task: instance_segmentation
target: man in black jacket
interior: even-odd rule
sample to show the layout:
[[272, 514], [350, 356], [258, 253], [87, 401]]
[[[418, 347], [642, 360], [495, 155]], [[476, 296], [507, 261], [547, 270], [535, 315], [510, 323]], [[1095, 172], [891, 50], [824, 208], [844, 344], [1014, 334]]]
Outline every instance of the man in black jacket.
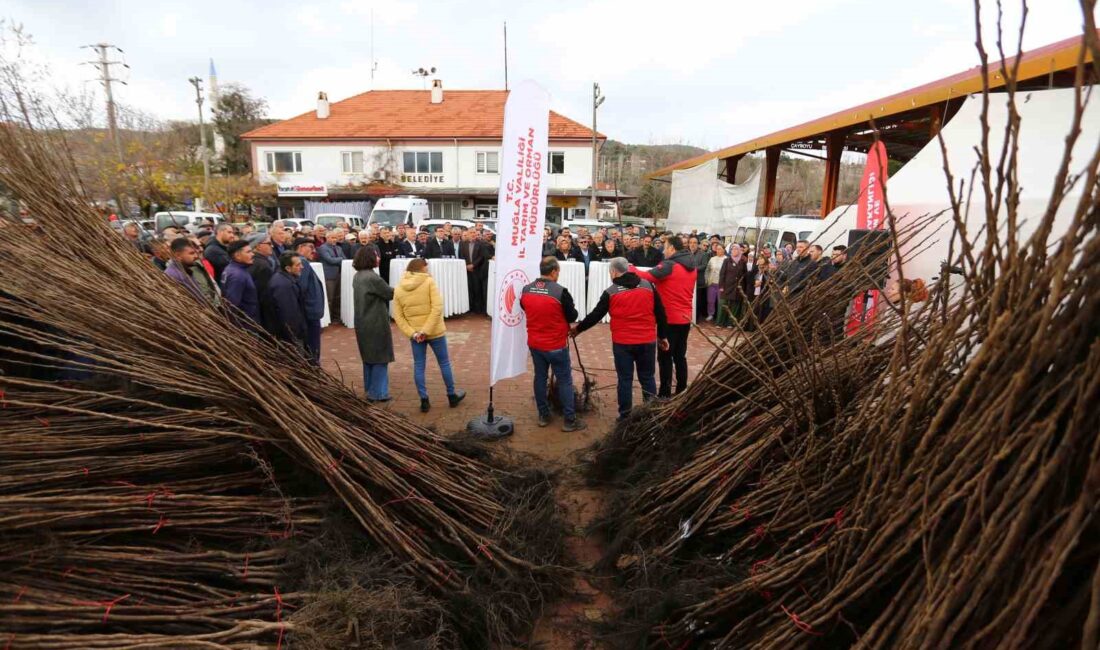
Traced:
[[378, 254], [378, 271], [384, 280], [389, 281], [389, 271], [391, 261], [399, 255], [399, 246], [395, 238], [394, 231], [387, 226], [383, 226], [379, 233], [379, 237], [375, 243], [376, 251]]
[[466, 264], [470, 305], [470, 311], [474, 313], [486, 313], [486, 295], [487, 288], [482, 282], [482, 267], [488, 266], [488, 259], [484, 246], [477, 236], [476, 231], [468, 230], [463, 232], [461, 240], [458, 245], [458, 255]]
[[298, 280], [303, 268], [302, 258], [294, 253], [287, 252], [279, 258], [280, 270], [271, 278], [268, 287], [273, 317], [269, 331], [277, 338], [292, 345], [305, 355], [305, 343], [307, 328], [303, 299]]
[[410, 258], [417, 256], [417, 250], [418, 246], [416, 230], [410, 227], [405, 230], [405, 237], [398, 244], [397, 255], [401, 257]]
[[428, 240], [425, 252], [424, 257], [428, 259], [436, 259], [446, 257], [456, 257], [456, 252], [453, 243], [446, 234], [443, 226], [436, 226], [434, 237]]
[[653, 240], [651, 236], [645, 235], [641, 240], [641, 244], [632, 251], [634, 257], [628, 256], [628, 260], [636, 267], [648, 268], [655, 267], [663, 260], [663, 254], [652, 246]]
[[278, 260], [273, 254], [273, 248], [271, 240], [265, 233], [252, 234], [247, 239], [253, 250], [254, 256], [253, 263], [248, 268], [248, 272], [252, 277], [255, 285], [260, 306], [261, 323], [267, 331], [272, 332], [271, 327], [272, 319], [271, 302], [268, 295], [269, 282], [278, 270]]
[[210, 262], [214, 270], [214, 279], [216, 283], [221, 284], [222, 274], [231, 261], [227, 247], [238, 239], [231, 223], [224, 222], [217, 225], [214, 238], [206, 245], [203, 258]]

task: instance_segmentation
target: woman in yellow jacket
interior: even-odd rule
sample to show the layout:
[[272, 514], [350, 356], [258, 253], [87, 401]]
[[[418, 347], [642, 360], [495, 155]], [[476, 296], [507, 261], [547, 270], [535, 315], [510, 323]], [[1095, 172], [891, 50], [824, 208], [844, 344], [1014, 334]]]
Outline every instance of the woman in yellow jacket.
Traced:
[[409, 263], [405, 274], [394, 291], [393, 316], [398, 328], [410, 339], [414, 361], [414, 379], [421, 402], [420, 412], [428, 412], [430, 405], [425, 380], [426, 353], [430, 346], [439, 364], [447, 392], [450, 407], [455, 407], [465, 396], [465, 390], [455, 390], [452, 370], [446, 342], [442, 298], [433, 278], [427, 273], [427, 261], [418, 257]]

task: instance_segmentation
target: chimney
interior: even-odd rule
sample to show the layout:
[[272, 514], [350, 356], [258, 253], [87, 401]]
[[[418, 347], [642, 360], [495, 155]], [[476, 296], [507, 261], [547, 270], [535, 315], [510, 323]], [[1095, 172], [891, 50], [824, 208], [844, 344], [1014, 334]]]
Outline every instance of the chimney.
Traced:
[[441, 79], [434, 79], [431, 91], [431, 104], [441, 104], [443, 101], [443, 89]]
[[318, 96], [316, 114], [318, 119], [324, 119], [328, 118], [330, 113], [329, 107], [329, 103], [326, 92], [321, 91]]

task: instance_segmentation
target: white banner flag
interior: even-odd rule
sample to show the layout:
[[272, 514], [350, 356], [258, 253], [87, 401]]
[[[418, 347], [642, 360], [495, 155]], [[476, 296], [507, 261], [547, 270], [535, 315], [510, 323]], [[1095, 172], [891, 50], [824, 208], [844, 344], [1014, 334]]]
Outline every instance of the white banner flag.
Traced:
[[521, 288], [538, 277], [541, 255], [547, 191], [546, 164], [548, 141], [549, 94], [534, 81], [524, 81], [512, 88], [506, 103], [500, 168], [501, 180], [498, 197], [498, 220], [495, 265], [496, 279], [496, 296], [490, 296], [492, 317], [490, 386], [498, 381], [521, 374], [526, 370], [527, 342], [525, 315], [520, 306]]

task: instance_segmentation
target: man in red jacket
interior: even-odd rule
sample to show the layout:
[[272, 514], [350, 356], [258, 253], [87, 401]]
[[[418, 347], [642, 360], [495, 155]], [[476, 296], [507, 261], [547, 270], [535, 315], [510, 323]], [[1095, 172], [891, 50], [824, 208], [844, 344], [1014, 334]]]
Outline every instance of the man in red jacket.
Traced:
[[668, 323], [667, 335], [669, 347], [658, 354], [660, 384], [657, 397], [667, 398], [672, 396], [671, 386], [673, 370], [675, 366], [676, 395], [686, 389], [688, 378], [686, 354], [688, 337], [691, 325], [697, 273], [692, 257], [679, 236], [672, 236], [665, 241], [664, 254], [665, 259], [649, 271], [638, 271], [638, 276], [655, 284], [666, 311]]
[[568, 343], [570, 324], [576, 321], [578, 314], [571, 296], [565, 287], [556, 282], [561, 271], [556, 257], [544, 257], [540, 263], [540, 277], [523, 288], [520, 301], [520, 305], [526, 315], [528, 345], [534, 365], [534, 395], [538, 413], [538, 425], [543, 428], [549, 424], [551, 415], [548, 400], [548, 370], [553, 369], [564, 417], [563, 432], [571, 432], [586, 429], [586, 424], [575, 416], [575, 397]]
[[669, 343], [666, 337], [666, 317], [660, 296], [651, 283], [642, 279], [632, 270], [626, 258], [619, 257], [609, 260], [609, 268], [612, 284], [601, 296], [599, 301], [582, 322], [572, 328], [573, 337], [592, 327], [610, 313], [610, 324], [617, 381], [617, 393], [619, 420], [626, 418], [632, 407], [633, 376], [636, 368], [644, 399], [647, 403], [655, 396], [654, 357], [658, 347], [662, 352], [667, 351]]

